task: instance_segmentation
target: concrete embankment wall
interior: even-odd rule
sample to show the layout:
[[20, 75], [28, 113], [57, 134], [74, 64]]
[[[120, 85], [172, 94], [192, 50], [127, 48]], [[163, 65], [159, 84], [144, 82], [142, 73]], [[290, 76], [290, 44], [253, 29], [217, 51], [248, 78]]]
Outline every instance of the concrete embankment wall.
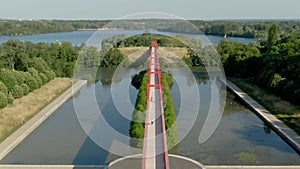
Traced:
[[18, 145], [28, 136], [45, 121], [61, 106], [68, 100], [88, 82], [85, 80], [77, 80], [72, 84], [74, 85], [67, 90], [61, 95], [47, 106], [38, 113], [21, 127], [16, 131], [12, 134], [0, 144], [0, 160], [1, 160], [7, 155]]
[[[108, 166], [87, 165], [2, 165], [1, 167], [0, 165], [0, 169], [110, 169], [106, 167]], [[225, 166], [219, 165], [221, 166], [203, 166], [202, 169], [300, 169], [300, 166]]]
[[0, 169], [105, 169], [105, 166], [95, 165], [0, 165]]
[[250, 108], [256, 113], [258, 117], [259, 117], [265, 122], [280, 136], [296, 151], [300, 154], [300, 136], [287, 126], [275, 116], [268, 111], [262, 106], [244, 92], [231, 82], [227, 80], [226, 82], [221, 80], [222, 83], [226, 84], [228, 89], [232, 92], [238, 97]]
[[205, 166], [205, 169], [300, 169], [300, 166]]

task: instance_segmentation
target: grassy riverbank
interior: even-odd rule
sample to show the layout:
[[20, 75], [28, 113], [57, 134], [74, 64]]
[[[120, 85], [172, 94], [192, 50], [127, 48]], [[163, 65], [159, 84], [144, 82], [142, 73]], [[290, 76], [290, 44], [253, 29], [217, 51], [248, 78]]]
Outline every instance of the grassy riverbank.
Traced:
[[[179, 60], [181, 61], [182, 58], [187, 56], [187, 48], [181, 47], [159, 47], [159, 56], [164, 59], [169, 63], [175, 63]], [[118, 48], [124, 56], [128, 57], [130, 60], [134, 60], [138, 59], [141, 55], [143, 53], [149, 50], [149, 47], [121, 47], [123, 48]]]
[[72, 79], [68, 78], [56, 78], [49, 82], [40, 88], [36, 90], [21, 98], [14, 100], [14, 103], [0, 110], [0, 142], [1, 142], [20, 127], [24, 123], [25, 123], [36, 114], [59, 96], [69, 88], [71, 87], [72, 83]]
[[281, 120], [288, 126], [292, 129], [299, 135], [300, 135], [300, 106], [296, 106], [286, 101], [285, 101], [279, 97], [263, 89], [262, 89], [258, 86], [252, 81], [251, 80], [234, 78], [230, 78], [229, 80], [231, 81], [244, 91], [258, 102], [274, 115]]

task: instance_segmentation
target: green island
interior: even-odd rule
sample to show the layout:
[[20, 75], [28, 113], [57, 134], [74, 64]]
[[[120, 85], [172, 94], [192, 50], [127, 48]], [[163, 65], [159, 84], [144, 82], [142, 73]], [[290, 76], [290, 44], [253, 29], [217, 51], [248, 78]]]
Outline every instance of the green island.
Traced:
[[185, 45], [179, 40], [173, 37], [169, 37], [164, 35], [156, 34], [145, 33], [147, 32], [144, 33], [140, 35], [135, 35], [130, 37], [126, 37], [126, 35], [117, 35], [107, 38], [102, 41], [102, 47], [112, 47], [117, 48], [136, 47], [148, 47], [151, 45], [151, 41], [157, 41], [158, 45], [161, 47], [183, 47], [187, 46]]
[[[139, 148], [143, 147], [143, 143], [145, 124], [145, 120], [147, 105], [147, 90], [148, 78], [147, 71], [143, 71], [133, 76], [132, 81], [132, 85], [139, 89], [135, 105], [135, 109], [132, 115], [132, 120], [130, 124], [129, 134], [134, 139], [131, 139], [131, 145]], [[162, 75], [162, 83], [164, 91], [164, 101], [163, 99], [164, 107], [165, 125], [167, 133], [167, 138], [168, 148], [172, 148], [178, 144], [178, 133], [176, 125], [176, 118], [172, 96], [170, 92], [170, 88], [172, 87], [173, 83], [173, 79], [171, 73], [163, 72]]]

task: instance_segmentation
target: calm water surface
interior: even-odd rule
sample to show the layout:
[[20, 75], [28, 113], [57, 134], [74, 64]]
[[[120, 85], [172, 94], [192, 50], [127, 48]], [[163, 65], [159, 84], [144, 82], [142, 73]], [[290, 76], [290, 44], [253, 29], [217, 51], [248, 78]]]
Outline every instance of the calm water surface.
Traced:
[[[218, 89], [220, 84], [215, 80], [209, 80], [207, 74], [199, 73], [195, 73], [196, 80], [192, 80], [183, 74], [175, 73], [173, 78], [180, 79], [180, 87], [187, 87], [196, 85], [200, 94], [199, 111], [195, 123], [190, 131], [187, 135], [179, 144], [175, 153], [191, 158], [205, 164], [227, 164], [232, 165], [237, 164], [268, 165], [266, 164], [283, 165], [291, 165], [300, 164], [300, 159], [298, 154], [291, 148], [277, 135], [264, 124], [255, 114], [245, 107], [232, 95], [228, 92], [226, 106], [220, 124], [212, 136], [207, 142], [200, 144], [198, 139], [209, 109], [211, 105], [211, 92], [213, 87]], [[95, 88], [96, 94], [96, 101], [102, 113], [101, 118], [104, 118], [115, 130], [123, 135], [128, 136], [130, 121], [120, 114], [114, 103], [111, 92], [111, 86], [116, 84], [120, 86], [124, 86], [124, 89], [129, 95], [130, 104], [134, 104], [138, 91], [130, 85], [131, 77], [140, 70], [132, 69], [124, 73], [120, 79], [112, 81], [113, 70], [101, 70], [98, 75], [99, 79], [95, 84], [91, 84], [83, 88], [74, 98], [69, 100], [61, 107], [44, 123], [37, 129], [32, 134], [4, 159], [0, 163], [7, 164], [90, 164], [106, 164], [120, 156], [112, 154], [95, 144], [82, 129], [75, 112], [73, 102], [79, 100], [89, 100]], [[43, 35], [19, 36], [12, 37], [6, 36], [0, 36], [0, 43], [3, 43], [9, 39], [15, 39], [31, 41], [35, 43], [42, 42], [50, 43], [57, 41], [69, 41], [75, 45], [79, 45], [86, 42], [96, 31], [75, 31], [77, 32], [41, 34]], [[95, 43], [100, 44], [103, 38], [109, 37], [115, 34], [125, 34], [129, 36], [143, 33], [142, 31], [110, 30], [105, 30], [98, 33]], [[181, 97], [178, 83], [175, 82], [171, 91], [175, 105], [176, 113], [179, 113], [181, 104]], [[99, 130], [99, 137], [106, 141], [107, 145], [112, 149], [116, 148], [112, 143], [115, 138], [111, 137], [108, 138], [104, 130]], [[227, 39], [247, 44], [256, 41], [256, 39], [232, 38]], [[224, 38], [215, 36], [207, 36], [212, 43], [218, 43]], [[128, 155], [138, 153], [133, 151], [125, 151], [121, 154]], [[129, 144], [129, 139], [127, 140], [122, 140], [122, 144]], [[172, 36], [174, 33], [164, 33], [163, 34]], [[181, 72], [177, 69], [173, 69], [172, 72]], [[90, 111], [90, 107], [86, 107], [86, 112]], [[217, 89], [217, 95], [221, 93]], [[208, 45], [209, 42], [202, 42]], [[162, 33], [154, 31], [153, 33]]]
[[[210, 106], [211, 92], [212, 86], [218, 88], [219, 83], [215, 80], [209, 80], [206, 74], [200, 73], [195, 73], [196, 81], [192, 81], [183, 75], [174, 73], [174, 78], [182, 80], [181, 87], [197, 85], [200, 95], [200, 109], [195, 123], [192, 129], [184, 139], [179, 143], [176, 153], [196, 160], [204, 164], [227, 164], [231, 165], [236, 164], [254, 164], [265, 165], [269, 164], [280, 165], [289, 165], [300, 164], [300, 159], [298, 154], [291, 148], [277, 135], [267, 127], [264, 124], [255, 114], [241, 104], [232, 94], [228, 93], [226, 107], [220, 124], [217, 129], [207, 142], [200, 144], [198, 141], [199, 134], [202, 128]], [[102, 112], [102, 117], [115, 129], [124, 135], [128, 135], [130, 121], [119, 114], [111, 96], [111, 83], [120, 85], [129, 86], [128, 91], [130, 100], [133, 105], [138, 91], [130, 85], [131, 77], [138, 70], [131, 70], [125, 73], [122, 78], [114, 82], [111, 81], [113, 71], [107, 70], [99, 74], [100, 80], [95, 84], [84, 87], [77, 96], [68, 101], [51, 117], [29, 137], [1, 162], [5, 164], [106, 164], [119, 157], [106, 151], [94, 143], [85, 133], [81, 128], [74, 109], [73, 102], [75, 99], [88, 100], [94, 86], [96, 90], [97, 102]], [[177, 113], [180, 109], [180, 91], [177, 83], [173, 84], [172, 92]], [[112, 143], [115, 138], [107, 138], [104, 131], [99, 130], [99, 136], [106, 140], [113, 150], [114, 146]], [[128, 151], [122, 153], [128, 155], [135, 153]], [[125, 140], [123, 144], [129, 144], [129, 140]], [[180, 71], [173, 68], [173, 72]], [[87, 106], [86, 110], [88, 113], [89, 109]], [[250, 161], [246, 159], [250, 156]]]
[[[70, 42], [75, 45], [78, 45], [85, 44], [94, 33], [96, 37], [97, 38], [93, 38], [93, 41], [89, 43], [91, 43], [97, 45], [101, 44], [102, 40], [106, 38], [110, 37], [113, 35], [119, 35], [124, 34], [128, 36], [130, 36], [138, 34], [141, 34], [145, 31], [135, 30], [101, 30], [98, 32], [94, 30], [84, 30], [82, 31], [67, 32], [59, 33], [52, 33], [35, 35], [21, 36], [0, 36], [0, 44], [4, 43], [5, 42], [10, 39], [16, 39], [24, 41], [30, 41], [34, 43], [43, 42], [48, 43], [52, 43], [57, 41]], [[210, 42], [202, 35], [186, 34], [182, 34], [189, 37], [198, 38], [202, 39], [204, 44], [216, 44], [225, 38], [218, 36], [212, 36], [210, 35], [206, 37], [210, 40]], [[257, 41], [257, 39], [245, 38], [240, 38], [228, 37], [227, 40], [237, 41], [238, 42], [246, 44]], [[161, 34], [169, 36], [175, 36], [178, 34], [174, 33], [156, 31], [152, 31], [152, 33]]]

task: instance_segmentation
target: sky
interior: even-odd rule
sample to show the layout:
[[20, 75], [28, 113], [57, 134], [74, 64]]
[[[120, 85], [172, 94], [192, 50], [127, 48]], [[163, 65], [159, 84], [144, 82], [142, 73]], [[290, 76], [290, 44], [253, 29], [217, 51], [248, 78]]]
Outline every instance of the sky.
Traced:
[[198, 19], [202, 20], [221, 19], [300, 19], [300, 0], [148, 0], [150, 1], [142, 0], [0, 0], [0, 18], [9, 19], [117, 19], [131, 14], [145, 12], [160, 12], [174, 15], [184, 19]]

